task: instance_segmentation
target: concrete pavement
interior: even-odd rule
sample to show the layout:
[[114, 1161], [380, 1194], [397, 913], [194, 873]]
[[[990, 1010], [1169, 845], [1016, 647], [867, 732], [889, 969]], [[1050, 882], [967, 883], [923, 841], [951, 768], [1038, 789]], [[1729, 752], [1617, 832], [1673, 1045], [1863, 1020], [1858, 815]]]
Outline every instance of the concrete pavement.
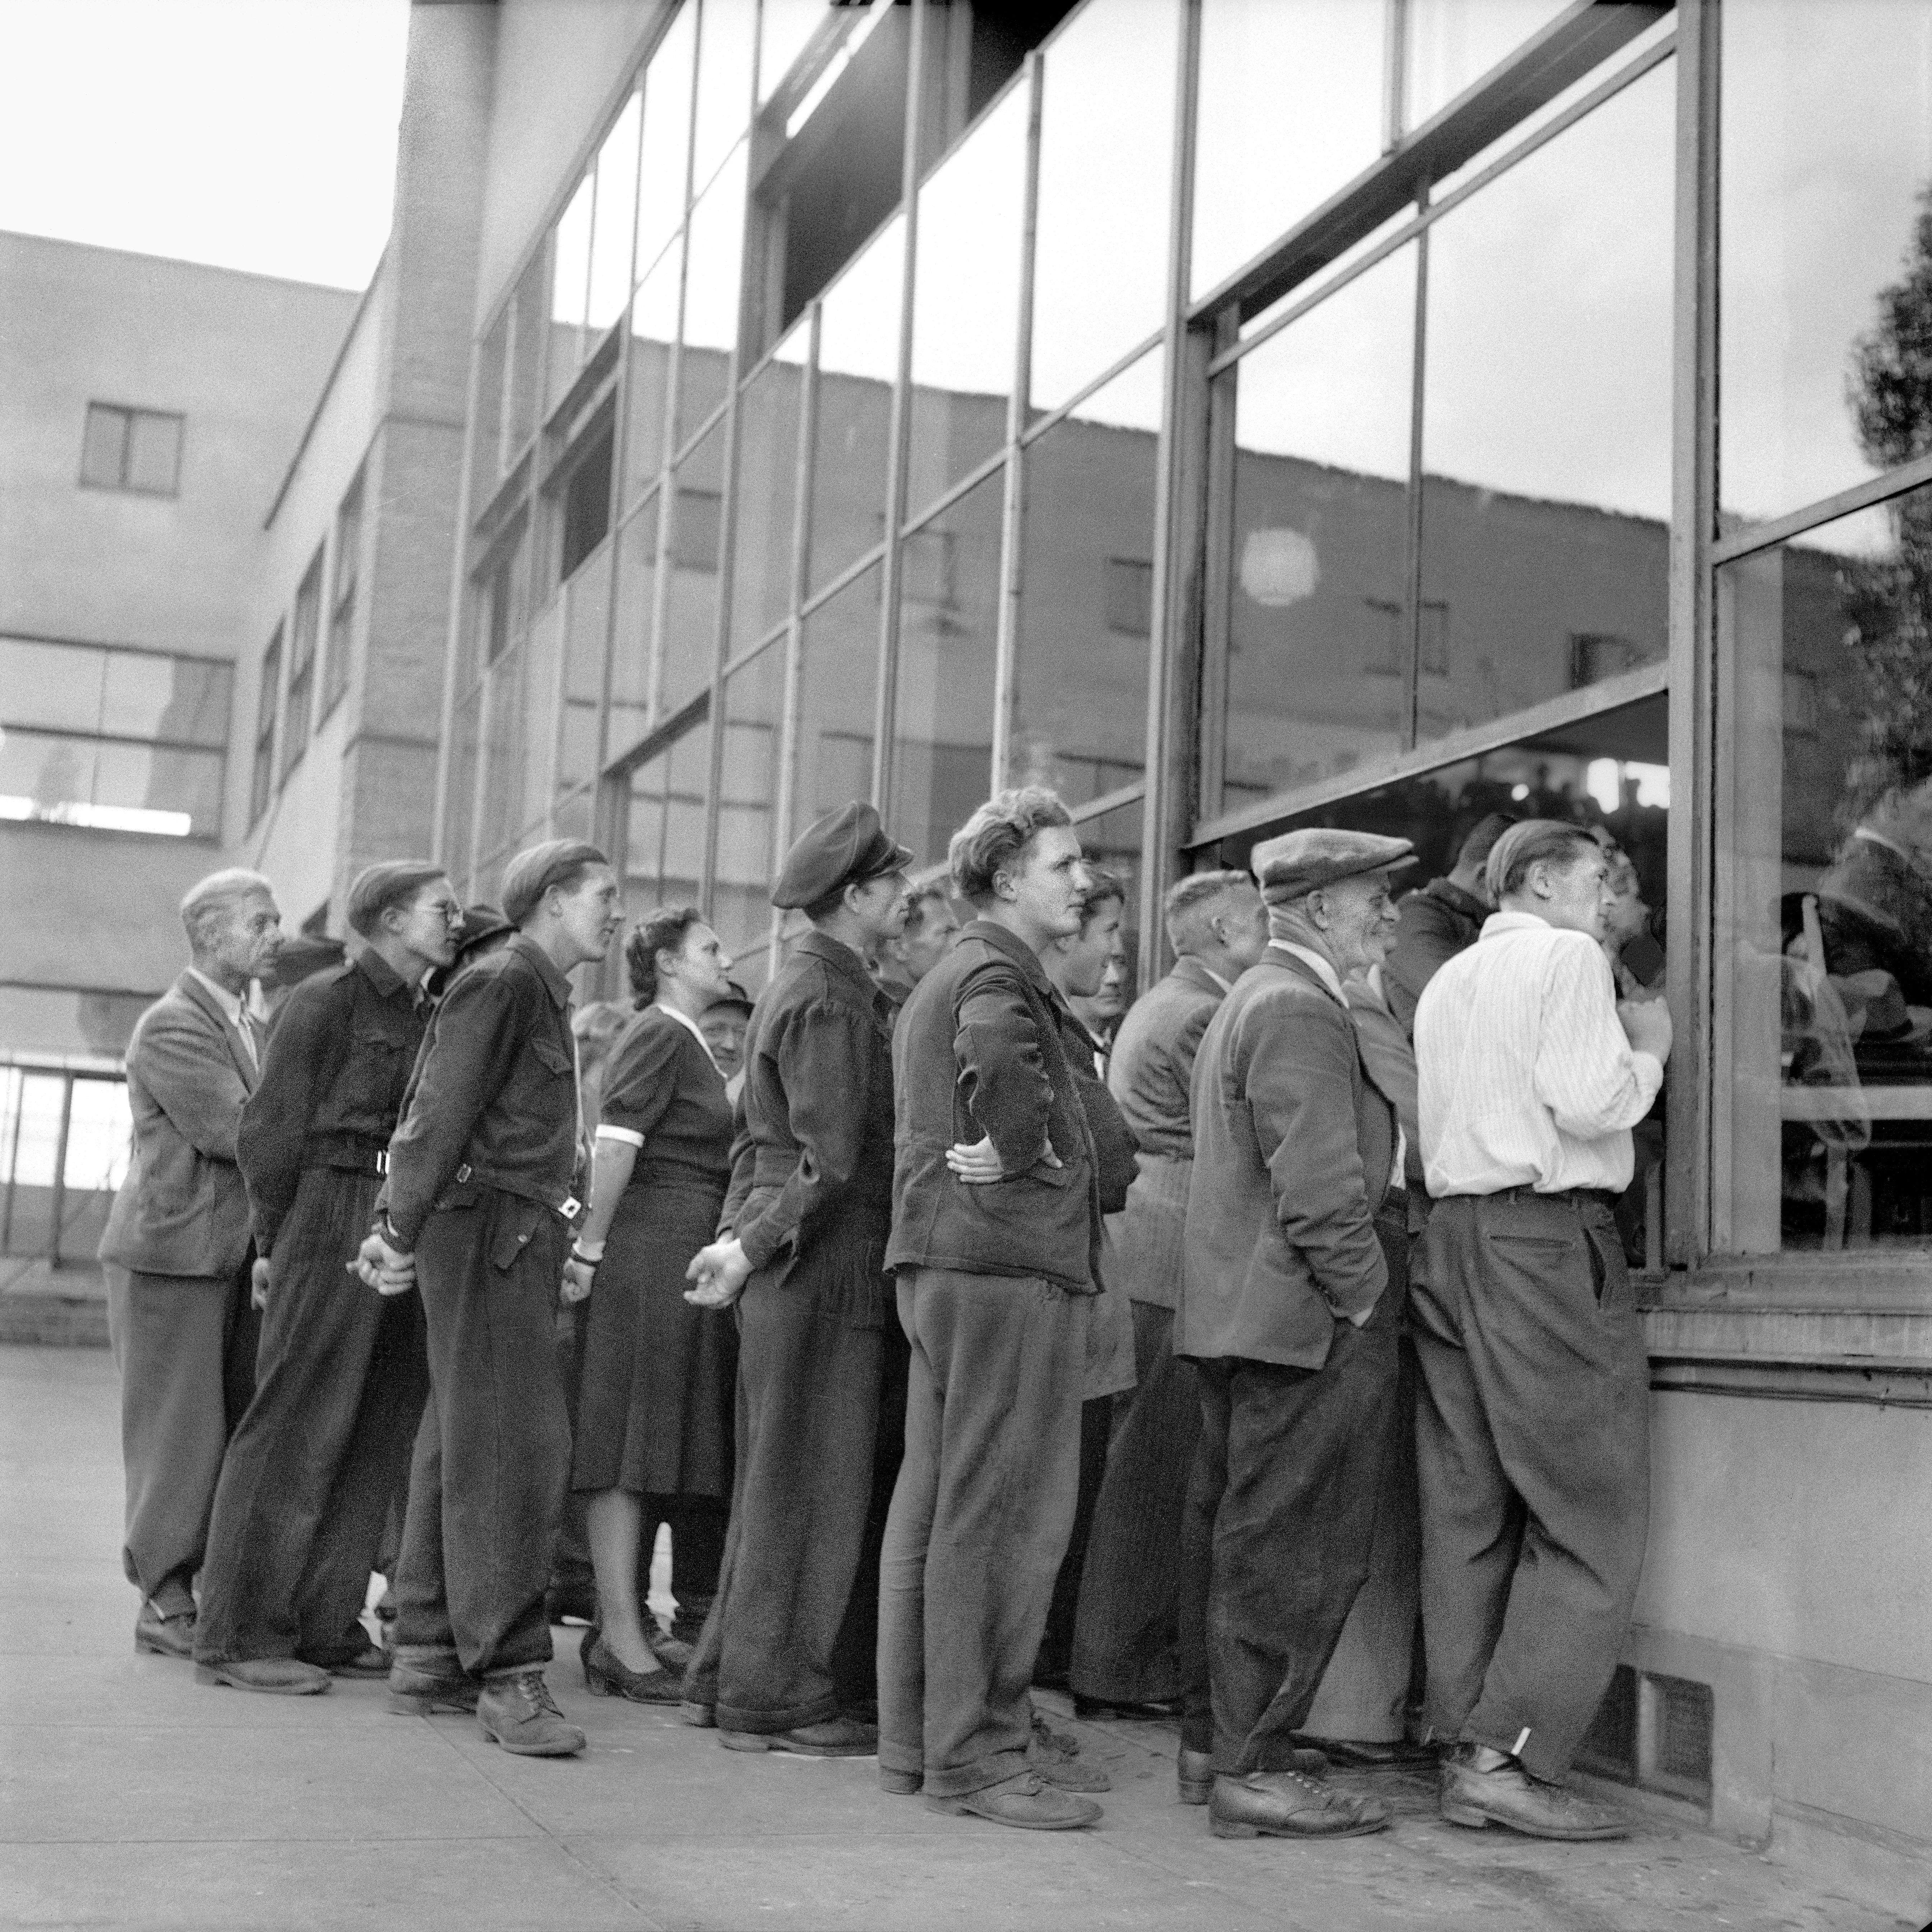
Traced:
[[1134, 1723], [1076, 1727], [1115, 1781], [1101, 1828], [1078, 1834], [1020, 1834], [880, 1794], [874, 1762], [730, 1754], [668, 1714], [586, 1696], [569, 1631], [550, 1677], [564, 1709], [592, 1738], [584, 1758], [559, 1763], [512, 1758], [484, 1742], [471, 1719], [390, 1716], [376, 1684], [339, 1682], [320, 1698], [269, 1698], [196, 1684], [187, 1665], [132, 1652], [136, 1598], [119, 1572], [120, 1475], [114, 1366], [99, 1350], [0, 1348], [0, 1926], [192, 1928], [406, 1927], [412, 1932], [556, 1927], [730, 1932], [768, 1924], [821, 1932], [1160, 1928], [1161, 1932], [1704, 1932], [1720, 1927], [1868, 1932], [1902, 1922], [1808, 1886], [1801, 1874], [1682, 1827], [1647, 1820], [1626, 1844], [1566, 1847], [1442, 1826], [1421, 1780], [1373, 1774], [1401, 1814], [1389, 1833], [1322, 1846], [1211, 1840], [1202, 1814], [1174, 1802], [1172, 1731]]

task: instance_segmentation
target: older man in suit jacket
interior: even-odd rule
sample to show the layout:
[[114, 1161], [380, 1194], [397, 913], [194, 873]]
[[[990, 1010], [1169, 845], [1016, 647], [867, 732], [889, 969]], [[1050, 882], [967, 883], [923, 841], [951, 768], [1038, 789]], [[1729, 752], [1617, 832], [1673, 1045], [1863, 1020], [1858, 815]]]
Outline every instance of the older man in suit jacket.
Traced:
[[192, 1654], [196, 1609], [192, 1582], [201, 1564], [224, 1448], [251, 1394], [259, 1321], [250, 1300], [253, 1255], [249, 1204], [236, 1154], [242, 1107], [258, 1080], [262, 1041], [248, 1002], [251, 982], [271, 968], [280, 945], [280, 914], [268, 881], [254, 872], [230, 868], [202, 879], [181, 904], [193, 963], [136, 1024], [126, 1059], [134, 1141], [133, 1160], [102, 1239], [100, 1258], [129, 1272], [124, 1282], [110, 1275], [110, 1328], [122, 1378], [126, 1513], [124, 1570], [143, 1598], [135, 1634], [136, 1648], [184, 1658]]
[[1387, 1247], [1406, 1234], [1378, 1224], [1378, 1210], [1402, 1185], [1401, 1134], [1392, 1107], [1366, 1075], [1341, 982], [1382, 958], [1396, 925], [1386, 875], [1412, 851], [1408, 842], [1350, 832], [1310, 829], [1267, 842], [1255, 855], [1271, 925], [1269, 949], [1236, 985], [1209, 1024], [1196, 1060], [1191, 1096], [1196, 1145], [1175, 1351], [1196, 1364], [1202, 1423], [1188, 1504], [1181, 1624], [1185, 1690], [1180, 1774], [1184, 1800], [1208, 1801], [1216, 1836], [1342, 1837], [1381, 1828], [1388, 1814], [1378, 1800], [1345, 1796], [1296, 1768], [1290, 1737], [1305, 1721], [1348, 1613], [1366, 1574], [1378, 1490], [1394, 1412], [1397, 1320]]
[[1174, 1356], [1172, 1330], [1180, 1288], [1187, 1196], [1194, 1151], [1189, 1091], [1196, 1052], [1210, 1021], [1232, 983], [1260, 958], [1268, 940], [1265, 908], [1249, 874], [1222, 871], [1190, 875], [1170, 888], [1162, 908], [1176, 965], [1130, 1010], [1118, 1032], [1108, 1072], [1108, 1087], [1138, 1144], [1140, 1162], [1112, 1243], [1120, 1265], [1114, 1288], [1126, 1293], [1132, 1310], [1137, 1385], [1118, 1397], [1106, 1472], [1096, 1498], [1081, 1585], [1070, 1680], [1080, 1709], [1167, 1703], [1180, 1694], [1178, 1642], [1179, 1539], [1200, 1412], [1192, 1367]]

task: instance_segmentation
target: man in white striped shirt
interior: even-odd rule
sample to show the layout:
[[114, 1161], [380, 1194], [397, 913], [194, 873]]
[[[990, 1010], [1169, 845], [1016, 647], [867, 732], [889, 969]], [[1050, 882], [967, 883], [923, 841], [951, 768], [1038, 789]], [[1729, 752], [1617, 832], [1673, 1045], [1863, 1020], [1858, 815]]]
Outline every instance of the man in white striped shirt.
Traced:
[[1656, 1098], [1671, 1042], [1670, 1018], [1660, 1000], [1620, 1006], [1600, 938], [1610, 898], [1606, 858], [1580, 826], [1532, 820], [1505, 832], [1488, 859], [1487, 884], [1498, 904], [1474, 946], [1444, 964], [1425, 988], [1415, 1016], [1419, 1122], [1431, 1210], [1410, 1301], [1423, 1386], [1416, 1423], [1423, 1522], [1422, 1588], [1431, 1732], [1453, 1747], [1442, 1769], [1442, 1814], [1460, 1825], [1502, 1823], [1542, 1838], [1618, 1837], [1627, 1828], [1615, 1812], [1580, 1798], [1562, 1783], [1614, 1671], [1642, 1569], [1648, 1510], [1648, 1363], [1612, 1204], [1633, 1174], [1632, 1129]]

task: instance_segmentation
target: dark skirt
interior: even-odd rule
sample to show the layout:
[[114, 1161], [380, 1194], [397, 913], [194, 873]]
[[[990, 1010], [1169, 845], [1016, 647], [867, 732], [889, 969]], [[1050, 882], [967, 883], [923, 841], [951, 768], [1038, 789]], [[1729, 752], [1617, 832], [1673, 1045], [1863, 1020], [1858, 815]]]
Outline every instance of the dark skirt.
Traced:
[[627, 1189], [609, 1229], [586, 1322], [571, 1486], [578, 1492], [621, 1489], [638, 1495], [729, 1496], [731, 1487], [737, 1330], [729, 1312], [697, 1309], [683, 1300], [691, 1258], [714, 1239], [724, 1190], [690, 1182], [646, 1181]]

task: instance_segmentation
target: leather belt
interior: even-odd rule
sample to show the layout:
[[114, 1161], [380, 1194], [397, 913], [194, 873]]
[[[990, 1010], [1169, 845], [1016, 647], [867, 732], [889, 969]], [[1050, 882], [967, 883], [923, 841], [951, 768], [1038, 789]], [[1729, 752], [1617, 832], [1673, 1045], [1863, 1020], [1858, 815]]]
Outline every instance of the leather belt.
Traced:
[[388, 1144], [351, 1134], [311, 1136], [304, 1144], [303, 1165], [382, 1177], [388, 1171]]
[[567, 1195], [560, 1202], [552, 1190], [544, 1190], [534, 1183], [465, 1163], [458, 1168], [453, 1181], [457, 1186], [473, 1183], [532, 1202], [556, 1215], [567, 1225], [574, 1224], [584, 1210], [584, 1204], [574, 1195]]

